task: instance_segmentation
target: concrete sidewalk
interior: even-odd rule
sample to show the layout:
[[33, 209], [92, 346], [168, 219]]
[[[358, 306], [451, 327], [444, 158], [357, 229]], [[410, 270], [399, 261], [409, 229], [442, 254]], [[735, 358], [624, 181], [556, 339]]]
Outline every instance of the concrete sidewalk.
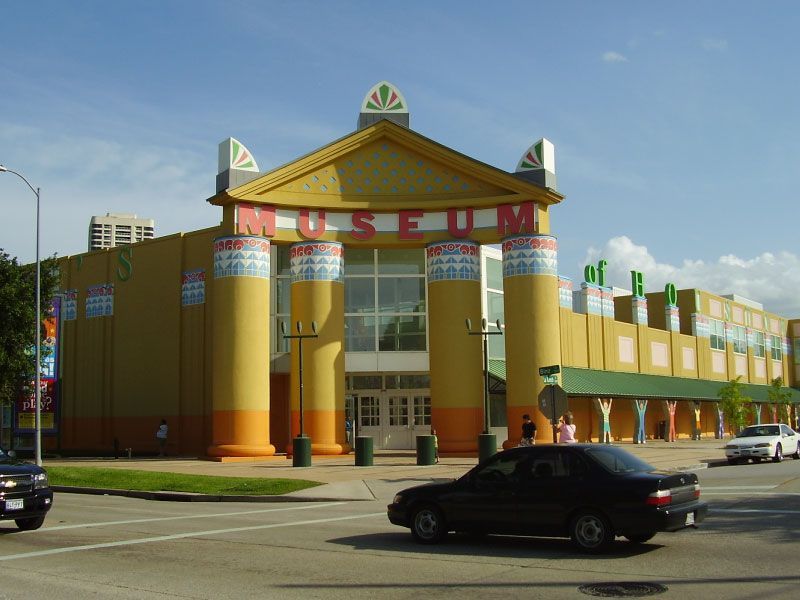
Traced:
[[[313, 456], [311, 467], [292, 468], [291, 457], [279, 456], [247, 462], [218, 462], [193, 458], [123, 458], [119, 459], [91, 458], [45, 459], [45, 466], [73, 466], [128, 469], [216, 476], [301, 479], [319, 482], [323, 485], [280, 496], [253, 497], [249, 496], [207, 496], [169, 492], [135, 492], [124, 490], [92, 490], [54, 487], [55, 491], [99, 494], [108, 493], [151, 499], [181, 501], [247, 501], [254, 502], [300, 501], [375, 500], [367, 481], [397, 482], [426, 481], [457, 478], [477, 464], [477, 457], [453, 457], [443, 456], [438, 464], [429, 466], [417, 466], [415, 451], [375, 451], [373, 467], [358, 467], [354, 465], [354, 455], [332, 456]], [[615, 443], [661, 470], [698, 470], [716, 464], [725, 463], [724, 450], [725, 440], [682, 440], [674, 442], [650, 441], [643, 445], [621, 442]]]

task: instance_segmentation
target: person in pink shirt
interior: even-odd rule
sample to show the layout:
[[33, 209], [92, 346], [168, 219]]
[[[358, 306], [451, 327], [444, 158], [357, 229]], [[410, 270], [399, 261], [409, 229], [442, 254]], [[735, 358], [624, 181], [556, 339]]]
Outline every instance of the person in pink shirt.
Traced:
[[575, 436], [576, 428], [573, 422], [573, 416], [571, 412], [568, 412], [560, 418], [557, 429], [559, 433], [559, 443], [574, 443], [577, 441]]

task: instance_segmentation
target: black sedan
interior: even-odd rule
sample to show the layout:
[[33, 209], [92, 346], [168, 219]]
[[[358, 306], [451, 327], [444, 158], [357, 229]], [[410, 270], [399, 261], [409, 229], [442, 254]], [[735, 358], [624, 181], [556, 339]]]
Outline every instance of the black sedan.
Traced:
[[700, 523], [707, 515], [707, 504], [699, 500], [700, 488], [696, 474], [661, 472], [621, 448], [608, 445], [572, 444], [568, 445], [547, 445], [509, 449], [492, 456], [455, 481], [414, 487], [401, 491], [388, 507], [388, 518], [394, 524], [410, 528], [415, 541], [426, 544], [439, 543], [449, 531], [483, 534], [503, 534], [560, 537], [570, 537], [577, 547], [587, 552], [598, 552], [608, 548], [616, 536], [623, 536], [633, 543], [644, 543], [658, 532], [679, 530]]
[[50, 488], [46, 471], [42, 468], [26, 462], [20, 461], [0, 450], [0, 520], [14, 520], [18, 528], [22, 530], [34, 530], [42, 526], [46, 515], [52, 506], [53, 494]]

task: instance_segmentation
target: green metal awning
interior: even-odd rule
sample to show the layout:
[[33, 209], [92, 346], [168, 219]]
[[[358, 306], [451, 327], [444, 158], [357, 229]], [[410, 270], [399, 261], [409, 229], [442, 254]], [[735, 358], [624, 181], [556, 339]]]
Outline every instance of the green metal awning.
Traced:
[[[571, 396], [653, 399], [719, 401], [718, 391], [729, 382], [623, 372], [608, 371], [571, 367], [562, 367], [561, 376], [561, 387]], [[768, 403], [770, 386], [744, 383], [742, 392], [756, 402]], [[496, 380], [506, 382], [506, 366], [504, 360], [490, 359], [489, 364], [490, 376]], [[790, 399], [791, 403], [800, 403], [800, 390], [793, 388], [782, 388], [791, 394]]]

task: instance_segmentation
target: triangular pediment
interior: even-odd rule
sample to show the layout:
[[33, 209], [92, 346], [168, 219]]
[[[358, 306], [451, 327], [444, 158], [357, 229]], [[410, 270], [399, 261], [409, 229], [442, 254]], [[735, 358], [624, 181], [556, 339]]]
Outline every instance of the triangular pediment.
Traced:
[[216, 195], [208, 201], [220, 205], [241, 202], [282, 206], [351, 210], [360, 208], [380, 211], [411, 207], [420, 208], [437, 208], [457, 206], [487, 206], [532, 200], [547, 204], [558, 203], [562, 197], [557, 193], [463, 155], [399, 125], [384, 120], [372, 126], [356, 132], [238, 187]]

